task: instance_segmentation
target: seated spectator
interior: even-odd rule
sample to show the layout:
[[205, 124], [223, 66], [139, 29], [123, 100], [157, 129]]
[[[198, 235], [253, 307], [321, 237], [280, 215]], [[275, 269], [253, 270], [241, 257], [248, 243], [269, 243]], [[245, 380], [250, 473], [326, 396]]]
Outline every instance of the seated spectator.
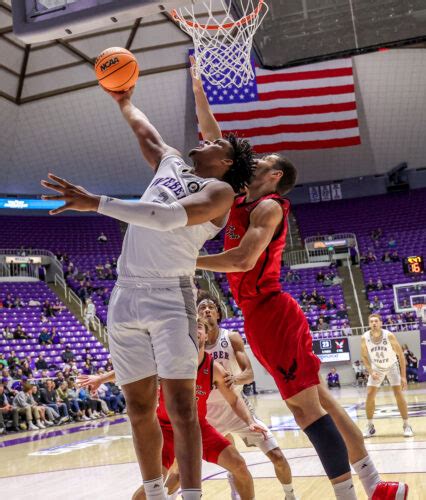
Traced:
[[390, 254], [390, 258], [392, 262], [398, 262], [400, 261], [400, 257], [397, 251], [396, 250], [394, 251]]
[[3, 337], [7, 340], [10, 340], [14, 338], [13, 333], [10, 326], [7, 326], [2, 329], [2, 333]]
[[38, 381], [38, 386], [40, 389], [44, 388], [44, 386], [48, 378], [48, 371], [47, 369], [43, 369], [40, 374], [41, 380]]
[[367, 264], [372, 263], [377, 261], [377, 257], [375, 255], [372, 251], [368, 251], [367, 255], [365, 257], [365, 263]]
[[[126, 404], [124, 396], [119, 386], [118, 386], [113, 382], [109, 382], [105, 384], [109, 389], [112, 395], [116, 397], [117, 398], [118, 406], [118, 411], [121, 413], [125, 410], [126, 406]], [[257, 394], [256, 387], [254, 381], [253, 394]]]
[[9, 398], [5, 391], [5, 385], [2, 383], [0, 383], [0, 435], [5, 434], [6, 432], [6, 420], [12, 420], [13, 422], [12, 430], [16, 432], [20, 431], [19, 426], [19, 416], [18, 409], [13, 407]]
[[[41, 422], [39, 408], [38, 410], [37, 405], [32, 395], [33, 388], [32, 384], [24, 383], [22, 390], [14, 397], [13, 402], [13, 407], [18, 410], [18, 415], [24, 415], [27, 423], [28, 430], [32, 430], [45, 429], [45, 425]], [[34, 418], [36, 425], [34, 425], [33, 418]]]
[[86, 413], [91, 419], [96, 419], [101, 417], [101, 410], [102, 412], [101, 402], [92, 398], [88, 390], [84, 387], [80, 387], [78, 390], [78, 397], [82, 402], [86, 404], [87, 408]]
[[329, 330], [330, 327], [328, 323], [325, 322], [324, 318], [320, 317], [316, 325], [316, 331], [324, 331]]
[[8, 309], [12, 309], [14, 306], [15, 300], [16, 299], [12, 298], [11, 294], [7, 294], [5, 299], [3, 302], [3, 307]]
[[106, 268], [104, 269], [108, 269], [112, 268], [112, 265], [109, 259], [107, 259], [104, 267]]
[[98, 237], [98, 239], [97, 237], [98, 242], [102, 243], [106, 243], [108, 240], [107, 236], [102, 232], [101, 233]]
[[351, 336], [353, 332], [348, 322], [349, 321], [346, 321], [343, 326], [342, 331], [343, 335], [347, 336]]
[[39, 333], [38, 341], [40, 345], [51, 345], [53, 342], [52, 338], [52, 334], [46, 329], [48, 328], [43, 327], [41, 330], [40, 335]]
[[27, 334], [23, 329], [21, 324], [18, 324], [13, 334], [13, 338], [16, 339], [27, 339], [29, 338]]
[[[71, 410], [75, 413], [80, 420], [86, 421], [90, 420], [91, 411], [89, 408], [89, 403], [79, 398], [78, 390], [76, 386], [74, 381], [70, 380], [66, 384], [67, 384], [66, 391], [67, 397], [70, 403]], [[64, 392], [65, 390], [65, 385], [64, 386]]]
[[391, 248], [395, 248], [397, 243], [395, 237], [393, 236], [391, 236], [388, 241], [388, 247]]
[[62, 371], [58, 370], [55, 375], [56, 377], [54, 381], [55, 385], [55, 389], [59, 389], [57, 388], [65, 381], [65, 377]]
[[[116, 413], [120, 413], [124, 410], [124, 406], [119, 403], [117, 396], [113, 395], [109, 386], [105, 384], [101, 384], [97, 390], [99, 398], [104, 401], [107, 405], [109, 411]], [[103, 369], [99, 369], [97, 373], [101, 375], [105, 372]]]
[[370, 278], [366, 286], [366, 293], [377, 290], [376, 289], [376, 285], [373, 280], [374, 279]]
[[21, 308], [25, 307], [25, 305], [22, 300], [21, 297], [17, 297], [14, 302], [14, 308], [20, 309]]
[[64, 305], [58, 300], [53, 304], [52, 309], [53, 311], [55, 316], [62, 313], [63, 310], [66, 309]]
[[320, 299], [319, 295], [316, 289], [313, 289], [312, 293], [308, 296], [308, 299], [311, 304], [315, 304], [316, 306], [319, 302], [319, 298]]
[[61, 337], [55, 326], [53, 328], [52, 326], [51, 334], [52, 344], [56, 345], [61, 343]]
[[348, 317], [347, 312], [345, 308], [345, 306], [342, 302], [342, 304], [340, 304], [336, 313], [336, 317], [340, 319], [344, 319]]
[[22, 373], [25, 377], [30, 378], [32, 378], [33, 373], [31, 369], [27, 360], [24, 360], [21, 365]]
[[110, 295], [109, 289], [107, 288], [103, 288], [100, 292], [99, 294], [102, 301], [104, 305], [109, 305]]
[[391, 252], [387, 251], [383, 254], [382, 259], [382, 260], [384, 263], [388, 263], [392, 262], [391, 258], [390, 253]]
[[330, 298], [326, 303], [327, 310], [333, 310], [337, 308], [336, 303], [334, 301], [333, 297], [330, 297]]
[[104, 369], [105, 371], [109, 371], [113, 370], [113, 365], [111, 356], [108, 356], [107, 363], [105, 365]]
[[4, 358], [4, 354], [2, 353], [0, 353], [0, 370], [1, 370], [6, 367], [8, 367], [8, 361]]
[[376, 228], [378, 229], [374, 229], [371, 234], [371, 239], [375, 241], [380, 239], [381, 238], [383, 233], [381, 228]]
[[48, 369], [48, 365], [45, 359], [44, 358], [43, 354], [39, 354], [39, 355], [35, 363], [36, 369], [39, 370], [46, 370]]
[[40, 418], [42, 422], [45, 426], [51, 426], [58, 422], [61, 416], [51, 408], [41, 403], [41, 398], [39, 388], [35, 383], [32, 387], [32, 396], [35, 402], [40, 413]]
[[288, 283], [291, 283], [296, 282], [300, 280], [300, 276], [298, 274], [291, 270], [289, 270], [286, 274], [284, 278], [284, 281]]
[[321, 283], [324, 282], [325, 278], [325, 276], [323, 272], [321, 271], [319, 271], [316, 276], [316, 280]]
[[384, 286], [382, 281], [379, 277], [376, 283], [376, 290], [379, 291], [383, 290], [384, 288]]
[[301, 304], [304, 304], [308, 303], [309, 299], [309, 298], [308, 294], [306, 290], [303, 290], [299, 298]]
[[89, 360], [91, 361], [93, 360], [93, 356], [91, 355], [90, 350], [89, 348], [85, 348], [84, 352], [82, 356], [83, 361]]
[[13, 370], [14, 369], [16, 365], [20, 365], [20, 363], [19, 359], [14, 350], [13, 349], [10, 353], [10, 355], [7, 361], [8, 361], [8, 366], [9, 370]]
[[356, 379], [356, 384], [359, 385], [366, 385], [368, 376], [367, 375], [364, 365], [358, 360], [356, 360], [353, 364], [352, 366], [354, 370]]
[[70, 345], [67, 345], [64, 352], [62, 354], [62, 359], [65, 363], [69, 363], [75, 360], [75, 356], [71, 349]]
[[46, 299], [42, 307], [42, 311], [45, 316], [49, 318], [50, 317], [54, 317], [55, 315], [55, 313], [53, 307], [48, 299]]
[[94, 374], [96, 371], [95, 367], [92, 364], [91, 360], [87, 358], [82, 369], [82, 373], [88, 375]]
[[328, 388], [330, 389], [335, 387], [339, 388], [341, 387], [339, 379], [339, 375], [337, 372], [335, 367], [333, 367], [327, 376], [327, 380]]
[[114, 273], [112, 268], [109, 268], [106, 272], [103, 279], [108, 280], [115, 280], [116, 278], [115, 274]]
[[369, 307], [369, 308], [372, 313], [380, 311], [384, 307], [383, 302], [380, 301], [378, 296], [374, 296], [374, 298], [372, 302], [370, 302]]
[[69, 421], [69, 416], [67, 408], [65, 404], [60, 399], [57, 394], [54, 381], [52, 379], [48, 379], [45, 384], [44, 388], [40, 389], [41, 403], [53, 409], [57, 414], [61, 415], [60, 421], [58, 423], [60, 424]]

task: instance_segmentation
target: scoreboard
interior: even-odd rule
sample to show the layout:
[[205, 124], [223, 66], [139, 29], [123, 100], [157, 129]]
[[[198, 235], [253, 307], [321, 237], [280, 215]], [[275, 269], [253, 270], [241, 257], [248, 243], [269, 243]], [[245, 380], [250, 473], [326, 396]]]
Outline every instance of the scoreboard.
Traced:
[[319, 358], [323, 362], [350, 361], [350, 354], [348, 338], [344, 337], [340, 338], [324, 339], [313, 339], [313, 351]]
[[423, 256], [412, 256], [403, 258], [403, 269], [405, 274], [412, 275], [418, 275], [424, 273], [425, 266], [424, 264], [424, 260]]

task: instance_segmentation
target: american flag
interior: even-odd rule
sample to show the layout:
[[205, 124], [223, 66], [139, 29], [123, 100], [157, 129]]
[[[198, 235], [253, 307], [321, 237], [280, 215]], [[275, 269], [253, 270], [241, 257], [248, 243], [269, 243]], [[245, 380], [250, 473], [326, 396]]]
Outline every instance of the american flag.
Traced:
[[235, 131], [240, 137], [247, 137], [258, 153], [268, 153], [289, 150], [301, 150], [355, 146], [361, 143], [357, 114], [352, 62], [351, 58], [347, 58], [274, 71], [255, 68], [255, 78], [243, 87], [218, 88], [203, 80], [204, 88], [212, 110], [224, 134]]

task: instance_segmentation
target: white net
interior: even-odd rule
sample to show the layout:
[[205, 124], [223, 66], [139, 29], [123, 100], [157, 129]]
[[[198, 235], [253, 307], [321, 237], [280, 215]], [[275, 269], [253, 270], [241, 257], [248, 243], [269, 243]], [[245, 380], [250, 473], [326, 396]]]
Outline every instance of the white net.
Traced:
[[194, 7], [183, 7], [173, 11], [172, 15], [179, 24], [182, 30], [189, 34], [193, 38], [195, 63], [194, 71], [197, 76], [203, 75], [210, 84], [225, 88], [231, 86], [242, 87], [254, 78], [254, 71], [251, 59], [251, 50], [255, 33], [268, 11], [268, 7], [264, 0], [233, 0], [239, 3], [238, 8], [242, 13], [240, 19], [234, 20], [231, 11], [231, 2], [227, 0], [220, 0], [223, 10], [218, 15], [213, 10], [212, 2], [206, 1], [197, 3], [198, 11], [201, 4], [207, 12], [208, 18], [202, 22], [196, 19], [201, 16], [195, 12]]

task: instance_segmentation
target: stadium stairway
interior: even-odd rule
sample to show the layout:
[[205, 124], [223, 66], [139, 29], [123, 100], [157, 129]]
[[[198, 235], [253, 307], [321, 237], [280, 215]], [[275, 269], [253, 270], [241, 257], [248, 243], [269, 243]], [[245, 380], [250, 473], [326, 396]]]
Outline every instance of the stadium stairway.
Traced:
[[[361, 326], [355, 297], [354, 288], [353, 288], [348, 267], [344, 266], [340, 266], [338, 269], [339, 276], [343, 279], [342, 285], [344, 297], [348, 310], [348, 318], [351, 326]], [[367, 323], [369, 311], [368, 302], [363, 292], [365, 288], [363, 276], [359, 266], [351, 266], [351, 269], [359, 304], [364, 324], [365, 326]]]

